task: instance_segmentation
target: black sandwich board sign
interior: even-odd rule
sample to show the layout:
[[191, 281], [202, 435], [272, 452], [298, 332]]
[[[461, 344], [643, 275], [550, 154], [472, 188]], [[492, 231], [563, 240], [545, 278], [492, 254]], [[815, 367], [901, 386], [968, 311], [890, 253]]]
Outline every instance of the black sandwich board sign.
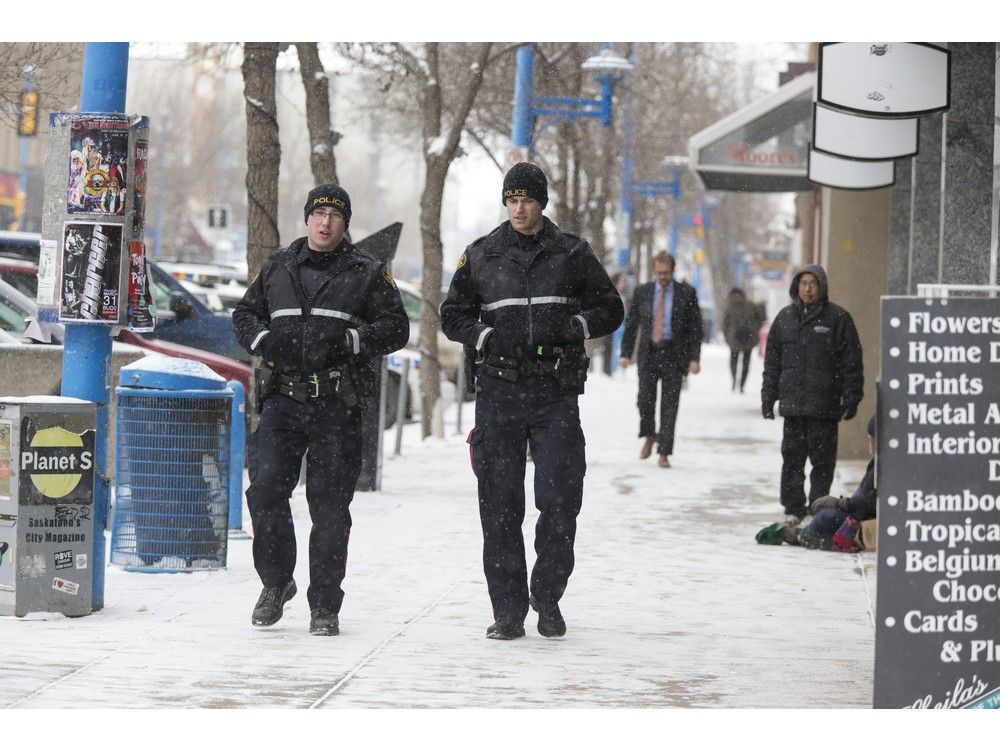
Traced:
[[875, 708], [1000, 708], [1000, 299], [884, 297], [881, 312], [881, 375], [877, 425], [878, 555], [874, 698]]

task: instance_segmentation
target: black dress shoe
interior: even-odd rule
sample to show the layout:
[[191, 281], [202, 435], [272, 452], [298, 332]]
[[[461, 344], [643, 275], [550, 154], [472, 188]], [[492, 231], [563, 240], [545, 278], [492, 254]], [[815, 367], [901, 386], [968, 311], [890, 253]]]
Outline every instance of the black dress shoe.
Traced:
[[567, 629], [565, 621], [561, 614], [558, 603], [544, 603], [540, 602], [532, 596], [529, 600], [530, 607], [539, 614], [537, 628], [539, 633], [543, 636], [548, 638], [565, 636]]
[[264, 587], [252, 613], [252, 624], [256, 626], [271, 626], [281, 619], [284, 605], [298, 592], [294, 580], [290, 580], [285, 586]]
[[501, 618], [487, 628], [486, 634], [487, 638], [502, 640], [511, 640], [525, 636], [525, 631], [523, 623], [511, 619]]
[[314, 635], [331, 636], [339, 635], [339, 618], [338, 614], [324, 608], [316, 608], [311, 611], [310, 633]]

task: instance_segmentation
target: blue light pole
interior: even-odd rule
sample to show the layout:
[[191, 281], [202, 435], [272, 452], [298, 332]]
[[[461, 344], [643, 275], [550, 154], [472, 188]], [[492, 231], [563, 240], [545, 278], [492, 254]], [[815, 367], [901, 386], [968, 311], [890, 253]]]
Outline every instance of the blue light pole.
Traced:
[[[92, 606], [95, 611], [103, 609], [104, 599], [105, 538], [110, 491], [107, 476], [107, 453], [109, 388], [105, 380], [112, 347], [109, 326], [66, 323], [61, 395], [78, 398], [96, 403], [94, 522], [93, 549], [93, 587]], [[84, 51], [80, 111], [85, 112], [124, 112], [129, 48], [128, 43], [85, 43]]]
[[599, 119], [603, 127], [610, 127], [612, 120], [612, 99], [615, 85], [620, 76], [633, 68], [632, 64], [608, 45], [582, 63], [582, 69], [592, 72], [600, 87], [600, 97], [596, 99], [561, 97], [536, 97], [533, 92], [533, 79], [534, 45], [526, 42], [517, 51], [511, 137], [512, 148], [521, 151], [508, 161], [520, 161], [533, 156], [535, 141], [535, 123], [538, 118], [548, 118], [547, 126], [585, 118]]

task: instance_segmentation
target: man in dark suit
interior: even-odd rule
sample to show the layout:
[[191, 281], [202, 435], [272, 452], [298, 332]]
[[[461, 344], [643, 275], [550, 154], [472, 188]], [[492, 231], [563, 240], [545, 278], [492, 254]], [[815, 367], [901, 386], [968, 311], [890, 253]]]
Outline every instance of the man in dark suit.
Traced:
[[[651, 455], [654, 442], [658, 444], [659, 467], [670, 468], [669, 456], [673, 453], [674, 430], [683, 378], [687, 373], [696, 374], [700, 371], [700, 349], [702, 337], [702, 322], [696, 291], [686, 283], [673, 280], [675, 259], [664, 250], [653, 257], [653, 273], [655, 280], [639, 286], [636, 290], [625, 321], [620, 364], [623, 369], [632, 363], [637, 336], [639, 340], [637, 363], [639, 376], [638, 405], [640, 420], [639, 437], [645, 439], [639, 455], [642, 460]], [[661, 383], [660, 406], [660, 430], [656, 431], [654, 413], [657, 395], [657, 383]]]

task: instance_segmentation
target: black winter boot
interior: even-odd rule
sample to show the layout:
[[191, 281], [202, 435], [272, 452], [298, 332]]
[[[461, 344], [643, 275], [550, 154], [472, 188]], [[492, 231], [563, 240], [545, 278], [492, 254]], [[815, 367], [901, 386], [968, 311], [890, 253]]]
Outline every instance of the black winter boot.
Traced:
[[290, 580], [285, 586], [264, 587], [252, 612], [252, 624], [256, 626], [271, 626], [280, 620], [283, 614], [283, 607], [298, 592], [294, 580]]
[[311, 611], [310, 633], [314, 635], [332, 636], [339, 635], [339, 618], [338, 614], [324, 608], [317, 608]]
[[503, 618], [503, 616], [486, 629], [486, 638], [501, 640], [511, 640], [525, 636], [525, 631], [523, 623], [510, 618]]
[[566, 624], [557, 603], [548, 604], [540, 602], [532, 595], [529, 599], [529, 606], [539, 614], [537, 628], [539, 633], [543, 636], [548, 638], [565, 636], [567, 629]]

